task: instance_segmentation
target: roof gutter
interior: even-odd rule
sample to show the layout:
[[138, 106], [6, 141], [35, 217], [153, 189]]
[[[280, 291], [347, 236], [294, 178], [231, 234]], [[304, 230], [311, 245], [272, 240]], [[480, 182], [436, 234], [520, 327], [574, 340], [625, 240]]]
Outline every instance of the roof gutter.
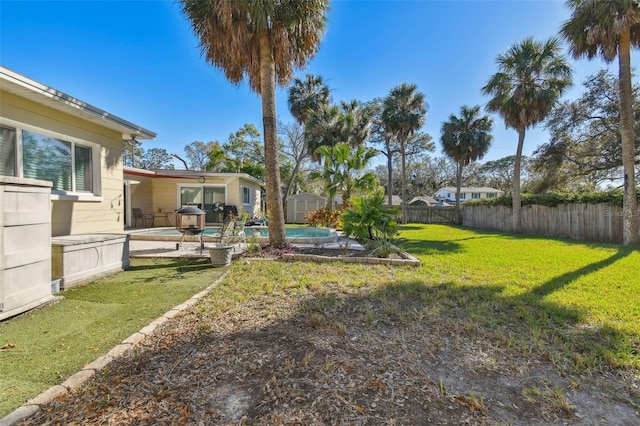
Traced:
[[0, 65], [0, 81], [9, 83], [27, 90], [37, 95], [54, 100], [67, 106], [84, 112], [106, 121], [119, 129], [123, 134], [123, 136], [129, 135], [129, 138], [135, 137], [141, 139], [154, 139], [158, 134], [121, 118], [55, 89], [28, 78], [4, 67]]

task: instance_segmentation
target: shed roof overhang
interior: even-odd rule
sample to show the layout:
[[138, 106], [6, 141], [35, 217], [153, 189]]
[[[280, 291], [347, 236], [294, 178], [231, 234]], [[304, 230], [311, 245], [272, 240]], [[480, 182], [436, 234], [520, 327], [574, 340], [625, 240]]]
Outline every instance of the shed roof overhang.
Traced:
[[37, 103], [63, 112], [115, 131], [122, 134], [123, 139], [153, 139], [158, 135], [151, 131], [98, 108], [81, 100], [31, 79], [4, 67], [0, 66], [0, 89], [4, 90]]

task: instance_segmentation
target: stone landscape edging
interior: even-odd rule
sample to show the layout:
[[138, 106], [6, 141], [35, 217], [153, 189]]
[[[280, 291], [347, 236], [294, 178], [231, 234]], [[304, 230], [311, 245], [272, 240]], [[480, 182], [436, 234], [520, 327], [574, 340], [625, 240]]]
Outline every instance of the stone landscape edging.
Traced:
[[282, 260], [286, 262], [303, 261], [320, 263], [333, 262], [372, 264], [382, 264], [408, 266], [412, 266], [416, 267], [420, 266], [420, 260], [406, 252], [401, 252], [402, 259], [372, 257], [328, 256], [294, 253], [286, 253], [282, 254]]
[[79, 388], [88, 380], [110, 364], [114, 360], [123, 356], [132, 348], [140, 344], [144, 339], [152, 334], [157, 327], [194, 305], [222, 281], [229, 271], [225, 271], [222, 275], [206, 288], [182, 303], [174, 307], [139, 331], [132, 334], [105, 354], [101, 356], [67, 379], [62, 383], [51, 387], [0, 419], [0, 426], [11, 426], [19, 421], [35, 415], [42, 407], [48, 404], [56, 398]]

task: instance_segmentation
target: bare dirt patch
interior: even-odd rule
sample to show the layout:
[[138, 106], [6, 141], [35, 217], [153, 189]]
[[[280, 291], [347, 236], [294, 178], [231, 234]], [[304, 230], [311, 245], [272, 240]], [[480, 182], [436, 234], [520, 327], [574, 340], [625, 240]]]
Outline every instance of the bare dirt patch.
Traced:
[[572, 374], [542, 348], [510, 345], [509, 327], [501, 328], [499, 333], [480, 327], [454, 299], [445, 299], [446, 304], [433, 303], [442, 287], [412, 287], [410, 283], [393, 288], [375, 289], [364, 287], [347, 289], [332, 283], [315, 290], [266, 292], [217, 315], [206, 309], [207, 301], [160, 327], [153, 336], [85, 384], [80, 391], [57, 400], [21, 424], [228, 425], [310, 425], [545, 424], [601, 424], [634, 425], [640, 422], [637, 372], [624, 372], [603, 367]]

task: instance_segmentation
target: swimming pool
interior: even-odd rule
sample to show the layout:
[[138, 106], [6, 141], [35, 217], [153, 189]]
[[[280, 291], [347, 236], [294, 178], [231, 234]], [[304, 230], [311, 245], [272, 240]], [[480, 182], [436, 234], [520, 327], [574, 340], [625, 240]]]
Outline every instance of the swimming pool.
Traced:
[[[337, 242], [338, 238], [336, 231], [329, 228], [301, 227], [286, 227], [286, 238], [289, 243], [311, 244], [318, 243], [326, 243]], [[134, 231], [129, 233], [131, 239], [136, 240], [171, 241], [180, 241], [182, 238], [182, 234], [174, 228], [152, 228], [144, 230]], [[268, 227], [264, 226], [253, 226], [251, 227], [245, 227], [245, 234], [247, 239], [255, 237], [262, 241], [268, 240]], [[211, 241], [213, 236], [219, 232], [220, 227], [210, 227], [205, 230], [202, 235], [203, 241]], [[187, 234], [184, 241], [198, 241], [199, 237]]]

